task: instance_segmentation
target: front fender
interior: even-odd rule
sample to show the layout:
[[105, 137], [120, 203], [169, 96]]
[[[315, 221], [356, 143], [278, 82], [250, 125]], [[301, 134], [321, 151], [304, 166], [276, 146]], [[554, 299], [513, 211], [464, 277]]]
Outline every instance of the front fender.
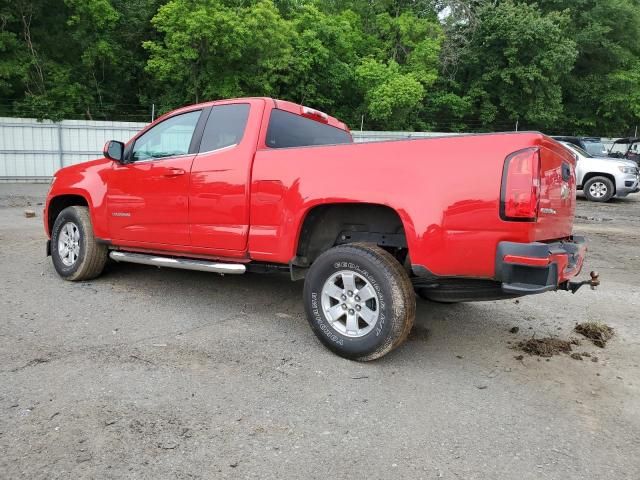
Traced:
[[47, 196], [44, 218], [46, 231], [48, 236], [51, 228], [49, 214], [53, 202], [54, 209], [56, 204], [55, 200], [65, 196], [74, 196], [83, 198], [88, 206], [95, 236], [102, 239], [109, 239], [107, 208], [106, 201], [107, 186], [106, 177], [111, 168], [112, 161], [105, 159], [76, 165], [59, 170], [55, 175], [54, 180]]

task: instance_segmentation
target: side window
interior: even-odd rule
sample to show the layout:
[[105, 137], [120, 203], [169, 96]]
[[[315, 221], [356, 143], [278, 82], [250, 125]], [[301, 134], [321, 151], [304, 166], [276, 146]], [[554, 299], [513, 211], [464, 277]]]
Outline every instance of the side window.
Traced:
[[230, 146], [239, 144], [242, 139], [246, 126], [250, 108], [250, 104], [231, 104], [225, 105], [213, 106], [205, 127], [199, 151], [206, 152]]
[[162, 158], [185, 154], [189, 153], [189, 148], [194, 131], [201, 113], [201, 111], [197, 110], [172, 117], [158, 124], [138, 138], [134, 145], [131, 158], [133, 162], [144, 160]]
[[277, 109], [273, 109], [271, 113], [267, 133], [266, 143], [268, 147], [277, 148], [298, 147], [316, 145], [326, 145], [352, 143], [352, 138], [348, 132], [292, 113]]

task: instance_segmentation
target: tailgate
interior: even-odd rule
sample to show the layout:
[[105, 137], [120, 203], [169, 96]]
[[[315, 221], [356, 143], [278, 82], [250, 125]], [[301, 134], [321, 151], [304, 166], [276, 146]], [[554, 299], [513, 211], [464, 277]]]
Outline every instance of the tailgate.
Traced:
[[534, 240], [554, 240], [569, 237], [572, 233], [576, 202], [576, 176], [575, 172], [576, 162], [575, 158], [569, 151], [553, 140], [544, 138], [540, 146], [540, 199], [538, 217], [534, 231]]

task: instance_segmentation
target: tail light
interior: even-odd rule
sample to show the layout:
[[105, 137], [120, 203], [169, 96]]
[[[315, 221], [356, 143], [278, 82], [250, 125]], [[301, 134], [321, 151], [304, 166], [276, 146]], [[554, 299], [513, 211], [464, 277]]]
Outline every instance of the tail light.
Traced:
[[533, 221], [537, 219], [540, 195], [540, 157], [538, 148], [529, 148], [512, 153], [506, 158], [504, 166], [501, 191], [500, 215], [503, 220], [512, 221]]

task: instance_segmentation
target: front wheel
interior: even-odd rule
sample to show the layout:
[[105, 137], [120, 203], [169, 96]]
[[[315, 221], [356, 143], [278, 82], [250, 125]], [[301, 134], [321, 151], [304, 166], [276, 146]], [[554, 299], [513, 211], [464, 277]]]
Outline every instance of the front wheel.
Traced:
[[590, 178], [584, 185], [583, 189], [585, 196], [589, 201], [600, 202], [607, 202], [614, 196], [614, 183], [608, 178], [599, 176]]
[[51, 239], [51, 254], [54, 267], [58, 274], [63, 278], [70, 281], [88, 280], [97, 277], [103, 270], [107, 260], [108, 252], [107, 247], [96, 242], [88, 209], [80, 206], [70, 206], [61, 211], [53, 225]]
[[305, 278], [304, 299], [307, 317], [313, 331], [323, 344], [342, 357], [363, 361], [373, 360], [383, 356], [404, 342], [412, 327], [415, 318], [416, 302], [411, 281], [400, 263], [388, 252], [374, 245], [362, 244], [350, 244], [332, 248], [319, 256], [309, 269]]

